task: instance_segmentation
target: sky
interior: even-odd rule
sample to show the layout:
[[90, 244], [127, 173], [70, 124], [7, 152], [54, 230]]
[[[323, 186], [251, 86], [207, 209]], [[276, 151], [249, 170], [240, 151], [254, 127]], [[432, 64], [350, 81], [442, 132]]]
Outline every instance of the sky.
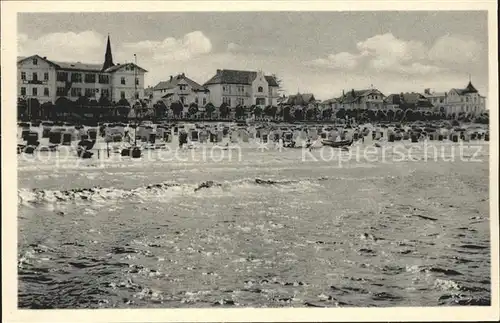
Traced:
[[311, 93], [321, 100], [340, 96], [345, 91], [374, 87], [386, 94], [415, 91], [422, 92], [426, 87], [436, 91], [447, 91], [452, 88], [465, 88], [470, 78], [481, 94], [488, 95], [488, 32], [486, 11], [396, 11], [347, 12], [171, 12], [135, 13], [23, 13], [18, 15], [18, 56], [38, 55], [57, 61], [75, 61], [93, 63], [103, 63], [107, 35], [110, 34], [114, 63], [132, 62], [137, 53], [138, 65], [146, 69], [146, 85], [154, 85], [180, 72], [202, 84], [215, 74], [217, 69], [261, 70], [267, 74], [276, 74], [281, 80], [286, 94]]

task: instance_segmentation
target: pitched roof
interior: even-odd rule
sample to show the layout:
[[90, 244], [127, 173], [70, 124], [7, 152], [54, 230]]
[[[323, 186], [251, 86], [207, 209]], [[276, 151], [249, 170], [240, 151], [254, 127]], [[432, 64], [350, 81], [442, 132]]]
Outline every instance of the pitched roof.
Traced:
[[352, 103], [359, 99], [359, 98], [367, 95], [373, 91], [376, 91], [373, 89], [365, 89], [361, 90], [355, 90], [347, 91], [339, 100], [343, 103], [348, 103], [346, 104]]
[[133, 66], [145, 72], [148, 72], [145, 69], [133, 63], [130, 63], [120, 64], [119, 63], [106, 69], [104, 72], [111, 73], [116, 71], [124, 67], [128, 67]]
[[295, 105], [302, 105], [310, 103], [313, 101], [315, 101], [314, 95], [311, 93], [306, 93], [302, 94], [298, 93], [298, 94], [289, 96], [287, 102], [286, 100], [286, 104]]
[[403, 103], [410, 104], [420, 107], [425, 107], [432, 106], [432, 105], [428, 99], [423, 95], [419, 93], [412, 92], [410, 93], [392, 94], [388, 96], [385, 100], [386, 103], [393, 104], [399, 104]]
[[[233, 70], [229, 70], [225, 69], [223, 70], [217, 70], [216, 74], [204, 84], [204, 86], [212, 84], [240, 84], [251, 85], [257, 76], [257, 72], [251, 71]], [[270, 86], [278, 86], [276, 79], [272, 76], [265, 76], [266, 80]]]
[[477, 89], [472, 85], [471, 81], [470, 80], [467, 86], [464, 90], [465, 93], [478, 93]]
[[45, 57], [43, 57], [37, 54], [29, 56], [18, 56], [17, 59], [17, 63], [21, 63], [21, 62], [26, 60], [35, 58], [35, 57], [41, 60], [45, 61], [51, 65], [56, 66], [56, 64], [52, 61], [49, 60]]
[[173, 88], [177, 87], [180, 81], [183, 80], [195, 91], [204, 91], [208, 90], [196, 82], [182, 74], [180, 74], [167, 81], [163, 81], [159, 82], [155, 87], [154, 85], [154, 90], [172, 89]]
[[275, 87], [279, 86], [279, 85], [275, 77], [273, 76], [267, 76], [266, 74], [265, 78], [268, 83], [269, 86], [277, 86]]
[[57, 65], [59, 68], [67, 70], [78, 70], [89, 71], [100, 72], [102, 69], [102, 64], [92, 64], [77, 62], [59, 62], [53, 61], [53, 63]]

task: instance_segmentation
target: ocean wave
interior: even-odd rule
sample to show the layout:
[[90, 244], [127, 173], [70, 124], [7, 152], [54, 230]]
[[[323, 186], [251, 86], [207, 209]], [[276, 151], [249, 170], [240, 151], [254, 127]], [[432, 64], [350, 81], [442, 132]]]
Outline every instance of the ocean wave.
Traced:
[[67, 190], [29, 189], [22, 188], [18, 190], [18, 205], [25, 206], [32, 206], [42, 204], [50, 204], [74, 202], [100, 202], [122, 200], [130, 200], [135, 198], [145, 200], [153, 199], [158, 196], [171, 197], [178, 195], [190, 195], [195, 196], [212, 190], [216, 190], [230, 192], [234, 190], [269, 189], [292, 190], [306, 190], [315, 186], [320, 186], [315, 182], [324, 181], [325, 177], [321, 178], [293, 180], [260, 179], [260, 178], [218, 182], [212, 181], [207, 181], [196, 184], [177, 183], [167, 182], [152, 184], [130, 189], [124, 189], [111, 187], [105, 188], [98, 186], [87, 188], [75, 188]]

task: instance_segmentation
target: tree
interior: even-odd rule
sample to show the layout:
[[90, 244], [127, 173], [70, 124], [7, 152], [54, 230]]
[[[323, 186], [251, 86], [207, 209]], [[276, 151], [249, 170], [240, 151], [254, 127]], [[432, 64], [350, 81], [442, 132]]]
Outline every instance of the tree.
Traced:
[[193, 102], [189, 105], [188, 112], [191, 117], [195, 116], [199, 109], [197, 104]]
[[244, 115], [245, 111], [243, 106], [241, 105], [237, 105], [235, 108], [235, 116], [237, 119], [241, 119]]
[[336, 118], [340, 119], [344, 119], [346, 115], [346, 110], [344, 108], [340, 108], [336, 113]]
[[160, 118], [164, 117], [167, 111], [167, 107], [163, 101], [161, 100], [160, 100], [152, 107], [154, 107], [155, 113], [154, 113], [156, 118]]
[[76, 103], [77, 106], [83, 107], [87, 107], [89, 104], [90, 99], [86, 96], [79, 96], [75, 103]]
[[306, 119], [308, 120], [312, 120], [316, 119], [315, 109], [313, 107], [311, 110], [311, 108], [306, 111]]
[[112, 105], [112, 103], [107, 96], [101, 96], [98, 101], [98, 105], [104, 107], [108, 107]]
[[295, 120], [303, 120], [304, 118], [304, 112], [302, 108], [300, 107], [296, 107], [294, 112], [294, 116]]
[[288, 122], [293, 121], [293, 119], [290, 113], [290, 106], [283, 106], [282, 109], [283, 120]]
[[170, 108], [172, 111], [174, 116], [178, 118], [180, 117], [183, 111], [183, 105], [180, 101], [176, 101], [171, 103]]
[[40, 105], [41, 115], [44, 120], [45, 119], [50, 119], [54, 114], [54, 106], [52, 102], [49, 101], [44, 103]]
[[333, 109], [331, 107], [324, 109], [322, 112], [322, 118], [325, 120], [330, 120], [332, 117], [333, 113]]
[[389, 110], [388, 112], [387, 110], [387, 117], [388, 121], [391, 121], [392, 122], [394, 118], [395, 114], [393, 110]]
[[75, 102], [72, 101], [65, 97], [59, 97], [55, 102], [54, 111], [55, 109], [56, 116], [61, 117], [65, 116], [67, 114], [71, 114], [75, 112]]
[[260, 106], [256, 106], [253, 111], [254, 116], [255, 118], [259, 118], [262, 114], [263, 111], [261, 107]]
[[276, 81], [276, 82], [278, 85], [278, 96], [281, 97], [283, 96], [284, 91], [282, 86], [283, 86], [282, 78], [281, 80], [276, 74], [272, 74], [272, 76]]
[[28, 111], [31, 119], [36, 119], [40, 117], [40, 104], [37, 98], [31, 98], [27, 100]]
[[17, 103], [17, 105], [18, 119], [23, 120], [27, 119], [28, 114], [27, 107], [27, 103], [26, 99], [22, 98], [18, 98]]
[[212, 103], [211, 104], [210, 102], [205, 105], [205, 112], [210, 119], [212, 115], [216, 108], [215, 107]]
[[229, 107], [226, 103], [222, 103], [220, 107], [219, 108], [219, 112], [221, 117], [223, 118], [227, 118], [229, 115]]

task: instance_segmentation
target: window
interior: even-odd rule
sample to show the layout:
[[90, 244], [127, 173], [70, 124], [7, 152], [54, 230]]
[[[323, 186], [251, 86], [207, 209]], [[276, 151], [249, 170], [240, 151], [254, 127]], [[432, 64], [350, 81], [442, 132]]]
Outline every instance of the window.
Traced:
[[464, 101], [462, 97], [461, 100], [462, 103]]
[[206, 98], [203, 98], [203, 105], [206, 105]]
[[71, 81], [77, 83], [82, 83], [82, 74], [80, 73], [72, 73], [71, 76]]
[[439, 101], [440, 103], [444, 103], [444, 99], [442, 97]]
[[21, 78], [22, 80], [26, 80], [26, 72], [21, 72]]
[[265, 105], [265, 98], [256, 98], [256, 105]]
[[38, 77], [36, 72], [33, 72], [32, 76], [32, 80], [34, 81], [38, 81]]
[[66, 72], [57, 72], [57, 81], [59, 81], [66, 82], [68, 79], [68, 73]]
[[179, 87], [181, 91], [187, 90], [186, 89], [187, 85], [183, 84], [179, 84]]
[[38, 60], [36, 59], [38, 58], [34, 58], [33, 61], [33, 65], [37, 65]]
[[26, 87], [21, 87], [21, 95], [24, 96], [26, 95]]
[[124, 85], [126, 84], [125, 77], [121, 77], [121, 84]]
[[237, 104], [240, 105], [244, 105], [244, 99], [242, 98], [237, 98]]
[[258, 92], [263, 92], [263, 87], [259, 86], [258, 88]]
[[95, 97], [96, 89], [94, 88], [85, 88], [85, 96], [88, 97]]
[[135, 98], [136, 100], [139, 99], [139, 93], [137, 92], [135, 92]]
[[101, 92], [101, 96], [104, 97], [109, 97], [109, 89], [102, 89]]
[[199, 101], [198, 97], [195, 97], [195, 103], [198, 104], [199, 102]]
[[100, 74], [99, 77], [99, 83], [102, 84], [109, 84], [109, 76], [107, 75]]
[[125, 99], [125, 92], [123, 91], [121, 91], [120, 94], [121, 99]]
[[56, 95], [59, 96], [65, 96], [66, 94], [66, 89], [63, 87], [57, 87], [56, 91]]
[[46, 72], [44, 74], [44, 80], [47, 81], [49, 80], [49, 74], [50, 73]]
[[74, 97], [80, 97], [82, 93], [81, 90], [81, 88], [71, 88], [71, 96]]
[[136, 77], [135, 80], [135, 84], [138, 85], [139, 85], [139, 78]]
[[32, 89], [32, 94], [33, 96], [37, 96], [38, 95], [37, 90], [37, 88], [36, 87]]
[[95, 83], [96, 79], [95, 74], [85, 74], [85, 83]]
[[225, 85], [224, 87], [223, 85], [223, 91], [229, 93], [230, 93], [230, 86], [229, 85]]
[[181, 95], [180, 100], [182, 103], [183, 104], [185, 104], [185, 98], [186, 97], [182, 96]]
[[238, 93], [244, 93], [244, 86], [237, 86], [237, 89]]
[[44, 90], [44, 96], [49, 96], [49, 88], [45, 87]]
[[230, 106], [231, 106], [231, 98], [229, 97], [223, 97], [223, 103], [225, 103]]
[[469, 102], [469, 97], [466, 97], [466, 102]]

